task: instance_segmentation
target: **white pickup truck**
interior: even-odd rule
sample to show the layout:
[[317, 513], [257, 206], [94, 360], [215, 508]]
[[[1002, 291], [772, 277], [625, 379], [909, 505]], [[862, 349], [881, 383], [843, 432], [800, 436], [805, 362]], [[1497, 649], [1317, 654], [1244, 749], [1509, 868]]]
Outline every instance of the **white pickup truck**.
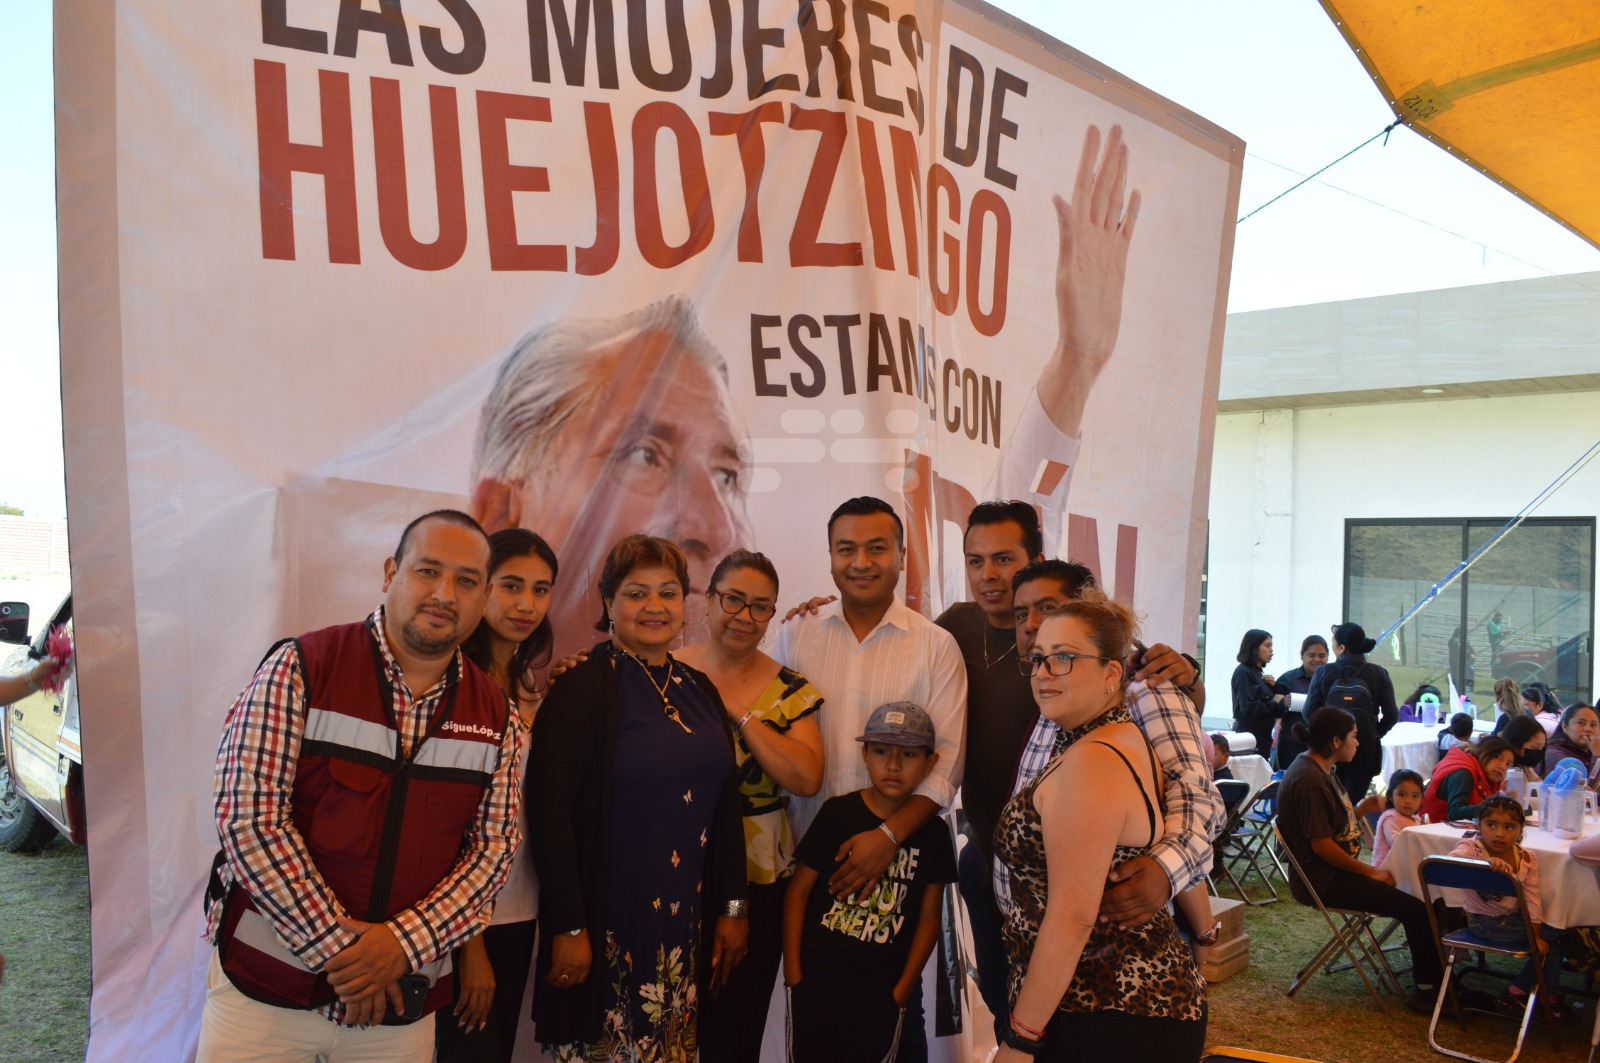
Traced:
[[[5, 707], [0, 734], [0, 851], [34, 851], [49, 843], [58, 832], [83, 845], [86, 834], [79, 710], [75, 679], [69, 678], [62, 693], [40, 691]], [[18, 672], [44, 656], [49, 631], [59, 624], [71, 631], [72, 601], [70, 593], [46, 622], [30, 633], [28, 605], [18, 602], [0, 602], [0, 642], [18, 646], [5, 663], [6, 673]]]

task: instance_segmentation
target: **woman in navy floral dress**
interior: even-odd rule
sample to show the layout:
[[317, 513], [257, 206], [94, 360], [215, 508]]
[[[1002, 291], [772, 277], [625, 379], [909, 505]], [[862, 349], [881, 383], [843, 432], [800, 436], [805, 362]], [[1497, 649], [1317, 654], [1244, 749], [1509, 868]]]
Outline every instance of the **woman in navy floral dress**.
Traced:
[[636, 534], [614, 547], [599, 581], [612, 639], [593, 648], [588, 659], [556, 682], [535, 723], [526, 791], [534, 859], [540, 875], [542, 929], [534, 1010], [537, 1036], [561, 1062], [694, 1063], [699, 1001], [743, 956], [746, 934], [743, 840], [730, 732], [716, 689], [702, 674], [673, 659], [666, 649], [681, 631], [688, 576], [682, 552], [667, 540]]

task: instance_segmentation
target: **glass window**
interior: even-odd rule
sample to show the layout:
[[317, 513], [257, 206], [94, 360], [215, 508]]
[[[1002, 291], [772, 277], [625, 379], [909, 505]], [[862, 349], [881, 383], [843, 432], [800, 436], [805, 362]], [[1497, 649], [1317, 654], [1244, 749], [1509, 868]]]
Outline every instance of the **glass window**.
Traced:
[[[1485, 718], [1492, 717], [1493, 685], [1497, 678], [1509, 677], [1521, 684], [1543, 680], [1564, 703], [1591, 700], [1595, 520], [1549, 518], [1526, 521], [1503, 537], [1437, 599], [1373, 652], [1373, 660], [1391, 671], [1398, 698], [1404, 701], [1423, 684], [1447, 693], [1449, 678], [1480, 707]], [[1347, 521], [1345, 615], [1377, 636], [1505, 524], [1504, 518], [1444, 520]]]

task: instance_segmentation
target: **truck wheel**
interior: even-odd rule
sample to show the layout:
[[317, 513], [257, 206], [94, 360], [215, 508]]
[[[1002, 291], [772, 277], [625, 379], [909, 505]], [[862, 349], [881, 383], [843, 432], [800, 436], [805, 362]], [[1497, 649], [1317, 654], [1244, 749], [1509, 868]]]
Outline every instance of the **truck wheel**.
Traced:
[[15, 852], [33, 852], [42, 848], [52, 840], [57, 833], [53, 825], [13, 787], [9, 766], [0, 750], [0, 851]]

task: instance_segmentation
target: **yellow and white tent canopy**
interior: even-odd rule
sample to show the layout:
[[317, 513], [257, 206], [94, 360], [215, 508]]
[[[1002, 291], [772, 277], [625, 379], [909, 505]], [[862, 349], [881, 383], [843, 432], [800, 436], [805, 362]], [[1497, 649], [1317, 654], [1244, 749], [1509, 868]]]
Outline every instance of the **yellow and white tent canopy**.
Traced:
[[1600, 248], [1600, 0], [1320, 0], [1400, 120]]

